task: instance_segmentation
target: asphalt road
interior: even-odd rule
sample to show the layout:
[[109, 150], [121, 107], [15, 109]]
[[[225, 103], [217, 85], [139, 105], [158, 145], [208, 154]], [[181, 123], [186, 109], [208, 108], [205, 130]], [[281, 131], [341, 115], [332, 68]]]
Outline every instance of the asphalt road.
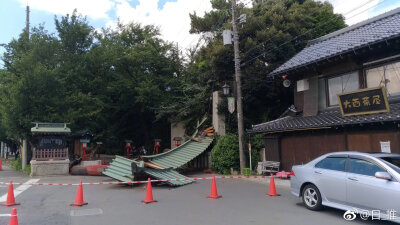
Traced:
[[[291, 195], [287, 185], [276, 186], [280, 197], [266, 197], [267, 185], [246, 180], [221, 179], [217, 181], [218, 191], [223, 197], [219, 199], [206, 199], [210, 191], [210, 180], [203, 181], [177, 188], [171, 188], [167, 186], [153, 186], [154, 199], [159, 201], [150, 205], [141, 203], [145, 196], [145, 185], [132, 186], [118, 185], [84, 185], [84, 201], [90, 203], [83, 207], [71, 207], [70, 204], [74, 202], [78, 186], [33, 186], [19, 194], [16, 198], [16, 202], [22, 204], [17, 207], [19, 224], [40, 225], [88, 225], [113, 224], [118, 225], [131, 224], [152, 225], [165, 224], [169, 225], [206, 224], [220, 225], [259, 224], [272, 224], [276, 225], [285, 224], [307, 225], [370, 224], [392, 224], [384, 221], [364, 221], [359, 219], [354, 221], [346, 221], [342, 218], [344, 211], [327, 208], [322, 211], [316, 212], [308, 210], [302, 205], [301, 200]], [[38, 183], [77, 183], [81, 180], [88, 182], [110, 181], [109, 177], [69, 176], [62, 177], [39, 177]], [[0, 172], [0, 181], [7, 181], [11, 179], [16, 182], [25, 182], [31, 178], [16, 172], [4, 170]], [[2, 206], [0, 210], [0, 215], [11, 213], [11, 208]], [[0, 184], [0, 196], [7, 194], [7, 186]], [[0, 224], [8, 224], [9, 217], [0, 216]], [[15, 185], [15, 189], [19, 186]]]

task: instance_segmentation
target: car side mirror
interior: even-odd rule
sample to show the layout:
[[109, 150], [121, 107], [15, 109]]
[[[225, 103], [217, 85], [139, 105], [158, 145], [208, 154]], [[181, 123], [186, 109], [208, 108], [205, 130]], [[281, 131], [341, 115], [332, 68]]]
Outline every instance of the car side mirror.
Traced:
[[390, 174], [386, 172], [376, 172], [375, 175], [376, 178], [387, 180], [391, 180], [392, 178]]

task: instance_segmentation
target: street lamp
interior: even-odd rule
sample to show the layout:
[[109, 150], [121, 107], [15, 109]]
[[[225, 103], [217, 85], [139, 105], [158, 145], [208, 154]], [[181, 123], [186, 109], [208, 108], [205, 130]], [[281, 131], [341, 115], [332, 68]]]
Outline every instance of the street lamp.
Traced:
[[225, 83], [222, 87], [223, 91], [223, 94], [226, 96], [228, 96], [230, 91], [230, 86], [229, 85]]

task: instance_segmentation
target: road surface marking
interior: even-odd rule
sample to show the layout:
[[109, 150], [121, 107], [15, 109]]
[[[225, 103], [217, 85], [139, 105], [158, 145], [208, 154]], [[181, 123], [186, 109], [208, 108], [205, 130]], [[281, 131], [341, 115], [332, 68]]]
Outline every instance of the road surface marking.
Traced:
[[[40, 180], [38, 179], [31, 179], [29, 180], [23, 184], [17, 187], [14, 191], [14, 197], [18, 196], [20, 194], [24, 191], [25, 191], [33, 185], [29, 185], [26, 183], [36, 183]], [[0, 202], [5, 202], [7, 198], [7, 194], [4, 195], [0, 197]]]
[[10, 214], [0, 214], [0, 217], [10, 217], [12, 215]]
[[99, 208], [93, 208], [95, 209], [91, 209], [75, 210], [71, 210], [70, 215], [73, 216], [84, 216], [99, 215], [103, 214], [103, 210]]

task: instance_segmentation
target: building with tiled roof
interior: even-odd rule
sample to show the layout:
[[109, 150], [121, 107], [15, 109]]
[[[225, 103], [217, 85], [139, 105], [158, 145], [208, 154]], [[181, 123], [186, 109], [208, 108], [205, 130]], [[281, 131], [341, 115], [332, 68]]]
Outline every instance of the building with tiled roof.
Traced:
[[251, 134], [262, 133], [265, 138], [265, 155], [267, 161], [281, 161], [282, 169], [289, 170], [292, 165], [305, 163], [320, 155], [330, 152], [350, 150], [372, 152], [388, 151], [380, 146], [389, 144], [391, 152], [400, 153], [400, 12], [399, 8], [378, 16], [310, 41], [305, 48], [270, 74], [278, 78], [284, 77], [290, 81], [294, 94], [293, 100], [294, 104], [277, 119], [252, 126], [247, 132]]

